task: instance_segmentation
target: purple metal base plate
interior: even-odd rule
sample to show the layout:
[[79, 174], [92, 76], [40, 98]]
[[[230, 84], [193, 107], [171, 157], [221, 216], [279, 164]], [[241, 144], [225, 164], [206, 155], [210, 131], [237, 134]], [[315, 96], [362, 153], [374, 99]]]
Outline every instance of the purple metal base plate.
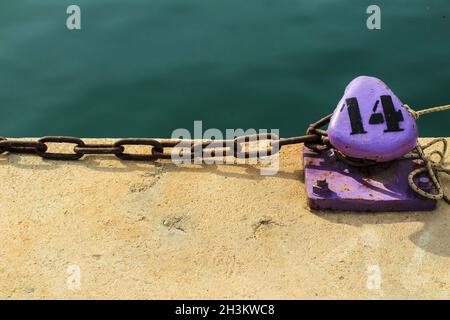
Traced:
[[[373, 166], [361, 167], [351, 166], [338, 159], [332, 150], [326, 151], [319, 154], [305, 147], [304, 153], [305, 181], [309, 207], [313, 209], [345, 210], [352, 211], [427, 211], [436, 209], [436, 201], [425, 198], [417, 194], [409, 187], [407, 178], [410, 172], [418, 167], [417, 160], [398, 160]], [[437, 192], [426, 176], [418, 177], [420, 187], [431, 193]]]

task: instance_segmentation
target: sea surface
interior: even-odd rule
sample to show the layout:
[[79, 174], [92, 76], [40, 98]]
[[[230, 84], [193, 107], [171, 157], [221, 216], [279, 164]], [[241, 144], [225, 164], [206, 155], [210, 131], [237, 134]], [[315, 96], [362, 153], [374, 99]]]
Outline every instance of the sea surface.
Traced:
[[[450, 103], [450, 0], [419, 0], [375, 1], [381, 10], [381, 30], [368, 30], [366, 8], [374, 1], [334, 0], [101, 0], [16, 0], [0, 2], [0, 135], [24, 137], [51, 135], [70, 135], [84, 137], [169, 137], [174, 129], [183, 128], [193, 130], [193, 120], [203, 120], [203, 128], [280, 129], [281, 136], [302, 135], [308, 124], [333, 111], [347, 84], [357, 75], [371, 75], [383, 79], [404, 102], [417, 109]], [[450, 136], [450, 112], [422, 117], [419, 121], [420, 136]], [[68, 30], [66, 26], [67, 8], [71, 3], [81, 7], [81, 30]]]

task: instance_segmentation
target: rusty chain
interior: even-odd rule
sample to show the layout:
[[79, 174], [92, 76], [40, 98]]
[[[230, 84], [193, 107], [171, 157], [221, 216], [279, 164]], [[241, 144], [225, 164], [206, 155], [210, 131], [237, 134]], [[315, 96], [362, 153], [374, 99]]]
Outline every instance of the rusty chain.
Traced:
[[[203, 152], [195, 153], [199, 150], [203, 151], [211, 149], [209, 158], [231, 156], [238, 158], [257, 158], [278, 153], [282, 146], [287, 145], [303, 143], [316, 150], [330, 147], [325, 132], [319, 128], [329, 122], [331, 115], [330, 115], [309, 126], [306, 135], [287, 138], [281, 138], [273, 133], [263, 133], [236, 137], [231, 140], [199, 140], [165, 139], [133, 138], [121, 139], [109, 144], [90, 144], [77, 137], [59, 136], [49, 136], [41, 138], [36, 141], [27, 141], [0, 137], [0, 154], [7, 152], [12, 153], [36, 154], [45, 159], [56, 160], [77, 160], [86, 155], [114, 155], [122, 160], [141, 161], [155, 161], [159, 159], [171, 159], [173, 154], [166, 149], [176, 148], [189, 149], [189, 154], [185, 155], [185, 150], [181, 150], [180, 154], [192, 159], [203, 156]], [[55, 144], [73, 144], [72, 153], [57, 153], [48, 151], [50, 143]], [[244, 150], [244, 143], [265, 141], [269, 141], [269, 147], [263, 150], [250, 151]], [[125, 152], [126, 146], [147, 146], [151, 148], [147, 154], [135, 154]], [[216, 148], [222, 148], [222, 152], [217, 152]]]
[[[160, 159], [171, 159], [173, 153], [169, 152], [165, 152], [166, 148], [190, 148], [190, 158], [195, 158], [197, 149], [205, 150], [215, 148], [224, 148], [221, 153], [214, 150], [210, 151], [211, 157], [220, 157], [232, 155], [236, 158], [257, 158], [261, 156], [269, 156], [277, 153], [280, 148], [284, 145], [298, 143], [318, 141], [319, 137], [316, 135], [308, 135], [286, 139], [280, 138], [276, 134], [269, 133], [267, 134], [259, 134], [238, 137], [233, 140], [207, 140], [200, 141], [190, 140], [168, 139], [162, 140], [143, 138], [139, 138], [121, 139], [109, 144], [90, 144], [79, 138], [63, 136], [52, 136], [44, 137], [36, 141], [28, 141], [0, 138], [0, 154], [7, 152], [11, 153], [26, 154], [35, 154], [45, 159], [56, 160], [77, 160], [81, 158], [85, 155], [114, 155], [122, 160], [143, 161], [154, 161]], [[248, 142], [263, 141], [266, 140], [271, 144], [267, 149], [252, 151], [245, 151], [243, 145]], [[48, 152], [49, 148], [48, 144], [75, 144], [71, 153], [62, 153]], [[147, 146], [151, 148], [147, 154], [134, 154], [125, 152], [125, 146]], [[186, 153], [181, 150], [180, 154]]]
[[[208, 140], [198, 141], [194, 140], [166, 139], [161, 140], [144, 138], [138, 138], [122, 139], [118, 140], [113, 143], [99, 144], [90, 144], [77, 137], [57, 136], [50, 136], [41, 138], [36, 141], [29, 141], [0, 138], [0, 155], [6, 152], [20, 154], [35, 154], [45, 159], [56, 160], [77, 160], [81, 158], [85, 155], [114, 155], [122, 160], [141, 161], [155, 161], [159, 159], [171, 159], [173, 154], [165, 150], [175, 148], [181, 148], [180, 155], [193, 159], [198, 156], [197, 150], [205, 151], [211, 149], [209, 153], [212, 158], [217, 157], [232, 156], [236, 158], [256, 158], [276, 154], [284, 145], [313, 142], [320, 142], [320, 136], [313, 134], [283, 139], [272, 133], [264, 133], [255, 135], [239, 136], [232, 140]], [[49, 152], [49, 144], [71, 144], [75, 146], [72, 149], [72, 153], [63, 153]], [[244, 144], [251, 142], [258, 142], [266, 140], [269, 144], [267, 148], [254, 151], [245, 150]], [[125, 152], [126, 146], [147, 146], [151, 149], [145, 154], [139, 154], [129, 153]], [[219, 152], [215, 150], [220, 148], [224, 149]], [[203, 157], [203, 152], [201, 152], [199, 157]], [[185, 149], [189, 149], [187, 156]]]

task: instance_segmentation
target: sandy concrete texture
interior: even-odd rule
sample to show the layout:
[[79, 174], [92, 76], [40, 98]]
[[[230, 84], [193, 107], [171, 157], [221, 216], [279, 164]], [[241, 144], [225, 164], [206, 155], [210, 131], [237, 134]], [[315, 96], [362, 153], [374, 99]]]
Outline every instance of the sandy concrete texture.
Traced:
[[[343, 298], [347, 299], [420, 298], [449, 299], [450, 288], [450, 206], [440, 201], [435, 212], [384, 213], [314, 212], [307, 208], [303, 177], [302, 146], [285, 146], [280, 153], [280, 172], [272, 176], [261, 176], [258, 165], [176, 165], [168, 161], [149, 163], [121, 161], [112, 156], [87, 156], [81, 160], [72, 162], [44, 160], [34, 155], [0, 155], [0, 298], [15, 299], [61, 299], [132, 298], [143, 299], [200, 298], [208, 299], [227, 298], [288, 299]], [[442, 182], [449, 193], [450, 178], [443, 176]]]

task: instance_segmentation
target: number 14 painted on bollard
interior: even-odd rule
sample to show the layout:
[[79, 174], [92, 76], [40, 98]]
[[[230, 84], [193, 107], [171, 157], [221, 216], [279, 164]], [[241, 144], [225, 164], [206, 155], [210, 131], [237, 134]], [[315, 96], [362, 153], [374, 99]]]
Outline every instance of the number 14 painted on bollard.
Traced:
[[[394, 104], [393, 104], [391, 96], [387, 95], [383, 95], [376, 102], [373, 108], [373, 112], [369, 120], [369, 124], [372, 125], [382, 124], [386, 122], [386, 128], [383, 132], [398, 132], [403, 130], [398, 124], [404, 120], [401, 110], [395, 110]], [[358, 102], [357, 97], [347, 98], [346, 101], [347, 109], [350, 120], [351, 128], [352, 130], [350, 134], [352, 135], [357, 134], [366, 134], [364, 126]], [[380, 100], [383, 108], [383, 113], [376, 113]], [[345, 107], [345, 105], [341, 109], [341, 113]]]

